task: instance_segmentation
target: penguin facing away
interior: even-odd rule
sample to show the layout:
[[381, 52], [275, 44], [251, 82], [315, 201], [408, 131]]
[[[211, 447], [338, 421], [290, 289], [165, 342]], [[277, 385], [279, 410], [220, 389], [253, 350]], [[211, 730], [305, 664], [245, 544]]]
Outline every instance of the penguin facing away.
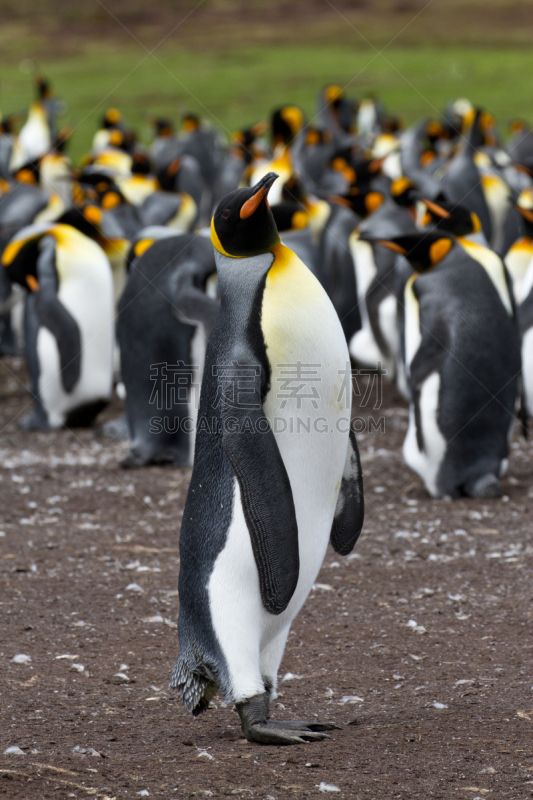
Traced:
[[131, 447], [121, 466], [129, 468], [153, 464], [171, 464], [184, 467], [192, 464], [194, 432], [206, 342], [218, 310], [218, 301], [206, 294], [206, 283], [216, 271], [212, 247], [206, 239], [191, 234], [167, 236], [156, 241], [152, 236], [158, 230], [146, 229], [146, 235], [135, 244], [129, 279], [118, 306], [117, 334], [120, 345], [122, 378], [126, 389], [125, 404]]
[[421, 476], [431, 496], [460, 496], [487, 497], [501, 495], [498, 479], [505, 471], [514, 422], [520, 372], [520, 342], [509, 282], [501, 259], [489, 250], [440, 230], [433, 230], [378, 242], [405, 256], [415, 271], [404, 288], [404, 327], [405, 363], [410, 392], [410, 420], [403, 450], [406, 463]]
[[34, 225], [23, 229], [4, 250], [1, 263], [8, 269], [10, 279], [29, 289], [25, 311], [25, 336], [26, 356], [34, 395], [35, 409], [25, 417], [20, 425], [27, 430], [48, 430], [66, 425], [73, 426], [90, 424], [96, 415], [109, 401], [112, 392], [114, 322], [112, 277], [108, 259], [97, 243], [69, 225]]
[[[215, 249], [221, 305], [207, 348], [197, 427], [195, 461], [181, 528], [178, 627], [180, 650], [171, 678], [171, 687], [179, 690], [188, 709], [196, 716], [205, 710], [218, 688], [236, 705], [246, 739], [267, 744], [294, 744], [324, 738], [332, 723], [270, 721], [269, 702], [275, 694], [277, 673], [291, 624], [316, 580], [329, 540], [337, 552], [347, 555], [355, 544], [363, 523], [363, 489], [359, 456], [353, 432], [347, 433], [351, 396], [345, 404], [338, 394], [350, 358], [340, 322], [324, 290], [302, 262], [281, 242], [265, 197], [277, 174], [264, 176], [255, 186], [230, 193], [220, 203], [212, 221], [212, 239]], [[287, 383], [285, 369], [312, 363], [320, 380], [318, 392], [289, 399], [281, 388]]]

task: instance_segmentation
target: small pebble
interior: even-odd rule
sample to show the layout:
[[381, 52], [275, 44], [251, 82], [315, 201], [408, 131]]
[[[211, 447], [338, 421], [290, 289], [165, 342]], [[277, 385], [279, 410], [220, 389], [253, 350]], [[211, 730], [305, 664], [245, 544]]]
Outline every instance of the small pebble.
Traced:
[[17, 654], [10, 660], [14, 663], [19, 664], [27, 664], [31, 663], [31, 659], [32, 660], [30, 656], [25, 654]]
[[17, 746], [10, 746], [4, 751], [4, 755], [25, 755], [24, 751], [21, 748]]
[[112, 683], [117, 685], [124, 684], [132, 682], [132, 681], [125, 673], [119, 672], [112, 676], [111, 681]]
[[288, 672], [283, 676], [282, 681], [283, 682], [293, 680], [300, 680], [303, 676], [295, 674]]

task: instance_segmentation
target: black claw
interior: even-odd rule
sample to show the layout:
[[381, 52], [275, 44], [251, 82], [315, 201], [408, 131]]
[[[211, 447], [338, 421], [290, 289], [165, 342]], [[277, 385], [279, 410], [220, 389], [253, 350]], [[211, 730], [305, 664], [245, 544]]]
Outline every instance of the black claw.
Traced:
[[332, 738], [323, 731], [337, 729], [336, 725], [332, 723], [309, 722], [299, 721], [277, 721], [269, 720], [269, 691], [263, 694], [257, 695], [242, 703], [237, 704], [237, 710], [241, 719], [241, 724], [243, 732], [248, 741], [271, 745], [290, 745]]
[[299, 721], [300, 720], [292, 721], [279, 721], [269, 720], [269, 725], [276, 728], [284, 728], [292, 730], [306, 730], [314, 732], [320, 732], [338, 729], [338, 730], [342, 729], [334, 723]]

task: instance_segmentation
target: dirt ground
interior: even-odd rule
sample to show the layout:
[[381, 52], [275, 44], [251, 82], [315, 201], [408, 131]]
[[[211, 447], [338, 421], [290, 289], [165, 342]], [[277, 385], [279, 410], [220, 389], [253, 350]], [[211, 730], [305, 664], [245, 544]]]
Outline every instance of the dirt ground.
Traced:
[[[178, 645], [176, 632], [179, 525], [191, 471], [155, 467], [126, 472], [117, 465], [128, 446], [99, 439], [92, 430], [34, 434], [18, 432], [16, 425], [29, 401], [21, 359], [4, 359], [0, 364], [1, 621], [0, 668], [2, 685], [0, 753], [0, 796], [28, 800], [79, 798], [165, 798], [240, 796], [276, 800], [320, 797], [326, 793], [367, 800], [450, 798], [457, 800], [519, 800], [531, 796], [532, 640], [530, 627], [533, 484], [533, 443], [515, 437], [503, 500], [429, 500], [419, 479], [402, 464], [401, 446], [407, 423], [406, 405], [388, 388], [381, 411], [361, 410], [384, 418], [385, 430], [360, 435], [367, 508], [365, 529], [352, 556], [342, 559], [329, 550], [316, 585], [294, 625], [281, 667], [279, 699], [272, 706], [277, 718], [326, 718], [341, 726], [328, 741], [287, 748], [252, 746], [242, 738], [237, 714], [217, 697], [211, 710], [195, 721], [167, 686]], [[118, 403], [101, 417], [108, 420], [119, 413]]]

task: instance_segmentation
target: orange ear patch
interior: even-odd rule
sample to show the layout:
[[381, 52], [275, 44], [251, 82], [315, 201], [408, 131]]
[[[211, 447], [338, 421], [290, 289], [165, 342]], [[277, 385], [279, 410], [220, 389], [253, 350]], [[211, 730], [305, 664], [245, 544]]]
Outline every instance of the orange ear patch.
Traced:
[[241, 208], [240, 213], [240, 218], [245, 219], [249, 218], [257, 209], [263, 199], [267, 193], [269, 187], [261, 187], [256, 193], [245, 202]]
[[451, 239], [441, 238], [436, 241], [430, 246], [429, 251], [430, 259], [433, 266], [437, 265], [448, 253], [452, 249], [453, 243]]
[[370, 192], [365, 196], [364, 201], [367, 212], [369, 214], [373, 213], [376, 209], [380, 207], [383, 202], [384, 198], [383, 194], [379, 192]]
[[403, 176], [393, 181], [390, 187], [391, 193], [394, 196], [399, 196], [413, 185], [407, 177]]
[[96, 206], [88, 205], [83, 211], [83, 215], [86, 220], [95, 225], [99, 225], [102, 221], [102, 212], [100, 208]]
[[32, 170], [28, 169], [20, 169], [15, 176], [18, 181], [24, 183], [33, 184], [37, 183], [37, 178], [35, 174]]
[[140, 256], [150, 248], [153, 243], [154, 243], [155, 239], [146, 238], [141, 240], [135, 245], [134, 249], [134, 253], [136, 257]]
[[298, 230], [305, 228], [308, 225], [309, 217], [307, 213], [303, 211], [297, 211], [292, 215], [291, 226], [292, 228]]
[[120, 205], [121, 199], [119, 193], [112, 191], [108, 191], [103, 197], [101, 202], [102, 206], [105, 210], [109, 210], [116, 207], [116, 206]]

